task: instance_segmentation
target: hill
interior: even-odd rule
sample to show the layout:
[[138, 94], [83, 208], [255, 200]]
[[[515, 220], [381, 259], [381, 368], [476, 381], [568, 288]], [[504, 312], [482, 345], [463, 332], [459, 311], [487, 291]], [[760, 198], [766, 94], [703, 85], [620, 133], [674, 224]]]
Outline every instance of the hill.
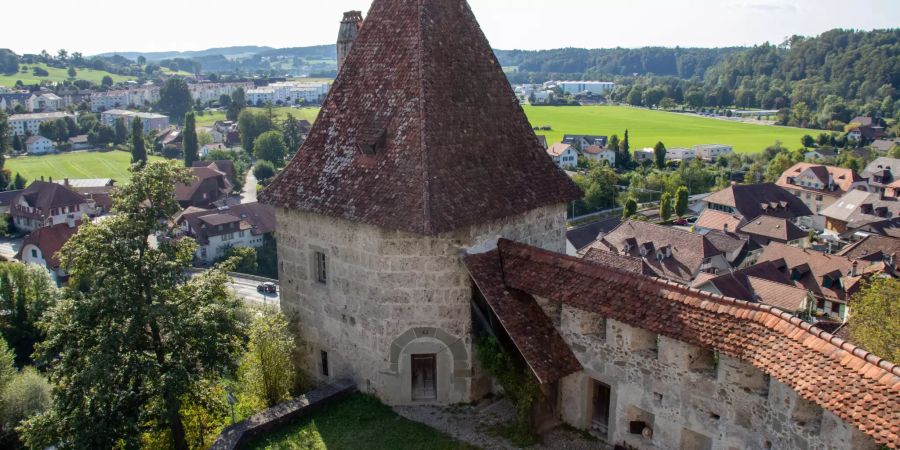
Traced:
[[132, 51], [120, 52], [111, 52], [94, 55], [100, 57], [108, 57], [118, 55], [135, 61], [139, 56], [144, 56], [148, 61], [157, 62], [164, 59], [183, 58], [194, 58], [208, 56], [243, 57], [252, 55], [272, 50], [272, 47], [260, 46], [234, 46], [230, 47], [225, 47], [194, 51], [171, 51], [149, 52], [136, 52]]
[[[50, 67], [45, 64], [22, 64], [19, 71], [11, 74], [0, 73], [0, 85], [12, 87], [16, 85], [16, 81], [21, 80], [25, 85], [34, 84], [39, 84], [43, 81], [47, 81], [56, 83], [71, 80], [68, 75], [67, 69]], [[85, 68], [78, 68], [75, 80], [86, 80], [99, 85], [104, 76], [110, 76], [115, 83], [135, 79], [134, 77], [119, 75], [104, 71]], [[50, 74], [47, 76], [37, 76], [33, 74], [33, 67], [38, 67], [45, 70]], [[21, 71], [23, 67], [27, 67], [26, 72]]]

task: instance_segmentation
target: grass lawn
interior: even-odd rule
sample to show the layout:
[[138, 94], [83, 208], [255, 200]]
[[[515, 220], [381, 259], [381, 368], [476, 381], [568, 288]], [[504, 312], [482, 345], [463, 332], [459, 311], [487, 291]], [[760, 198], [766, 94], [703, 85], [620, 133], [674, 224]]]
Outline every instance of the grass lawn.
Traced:
[[[305, 107], [301, 108], [285, 107], [274, 107], [273, 111], [276, 121], [280, 122], [284, 120], [289, 112], [298, 120], [305, 119], [314, 122], [319, 112], [319, 107]], [[197, 126], [212, 126], [216, 121], [225, 120], [225, 111], [215, 111], [211, 113], [206, 111], [203, 116], [197, 115], [196, 120]], [[264, 108], [254, 108], [247, 109], [264, 111]]]
[[459, 442], [444, 434], [425, 425], [411, 421], [401, 417], [374, 398], [360, 394], [355, 394], [343, 402], [327, 407], [310, 418], [271, 434], [246, 447], [252, 450], [350, 450], [365, 449], [369, 450], [458, 449], [474, 449], [474, 447]]
[[[77, 152], [38, 156], [24, 156], [7, 158], [5, 166], [12, 174], [19, 173], [30, 182], [43, 176], [47, 179], [51, 177], [55, 180], [61, 180], [65, 178], [112, 178], [121, 183], [130, 179], [130, 174], [127, 170], [130, 166], [131, 154], [123, 151], [109, 151], [107, 152]], [[149, 156], [150, 160], [163, 159], [157, 156]]]
[[652, 146], [660, 140], [669, 148], [678, 147], [689, 147], [699, 144], [715, 143], [732, 145], [737, 153], [751, 153], [761, 151], [778, 140], [782, 142], [789, 148], [799, 148], [802, 135], [813, 134], [814, 130], [743, 123], [621, 106], [539, 107], [525, 105], [524, 110], [534, 126], [550, 125], [554, 130], [537, 132], [547, 136], [549, 144], [561, 141], [563, 134], [617, 135], [622, 139], [625, 129], [629, 130], [630, 146], [632, 150]]
[[[9, 74], [0, 74], [0, 84], [11, 87], [15, 86], [17, 80], [20, 80], [27, 85], [32, 84], [38, 84], [42, 81], [61, 82], [69, 79], [67, 72], [67, 67], [62, 69], [49, 67], [44, 64], [21, 64], [19, 73]], [[99, 85], [105, 75], [110, 75], [115, 83], [134, 79], [134, 77], [123, 76], [114, 74], [104, 71], [99, 71], [91, 69], [77, 68], [77, 74], [75, 79], [87, 80]], [[45, 77], [38, 77], [33, 75], [32, 67], [41, 67], [45, 69], [49, 72], [49, 76]], [[21, 72], [21, 66], [27, 66], [28, 69], [26, 73]]]

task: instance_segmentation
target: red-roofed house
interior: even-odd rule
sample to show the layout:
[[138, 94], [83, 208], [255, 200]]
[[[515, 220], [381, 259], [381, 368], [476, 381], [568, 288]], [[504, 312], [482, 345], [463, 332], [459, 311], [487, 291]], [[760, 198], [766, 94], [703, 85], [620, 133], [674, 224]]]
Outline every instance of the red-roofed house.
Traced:
[[232, 190], [232, 185], [228, 178], [227, 174], [214, 168], [212, 164], [208, 167], [191, 167], [193, 177], [191, 183], [186, 185], [181, 183], [176, 184], [176, 198], [180, 205], [184, 208], [192, 206], [200, 208], [209, 208], [223, 203]]
[[36, 264], [47, 268], [57, 281], [65, 278], [65, 273], [60, 266], [60, 262], [57, 253], [70, 238], [76, 233], [81, 224], [80, 220], [69, 219], [67, 222], [37, 229], [25, 238], [16, 258], [27, 264]]
[[10, 205], [10, 214], [16, 227], [22, 230], [28, 231], [65, 222], [69, 219], [81, 220], [84, 216], [93, 213], [93, 209], [87, 199], [68, 188], [56, 183], [41, 181], [34, 181], [17, 195]]
[[553, 161], [555, 163], [560, 167], [565, 168], [573, 168], [577, 166], [578, 152], [573, 145], [562, 143], [553, 143], [546, 151]]
[[204, 210], [192, 207], [185, 210], [174, 219], [184, 235], [193, 237], [197, 242], [198, 246], [196, 257], [199, 262], [206, 263], [211, 263], [224, 256], [230, 247], [245, 247], [258, 248], [263, 245], [265, 236], [270, 235], [275, 231], [276, 225], [274, 208], [257, 203], [246, 203], [210, 210]]
[[845, 168], [806, 163], [798, 163], [784, 172], [776, 184], [792, 193], [803, 201], [816, 216], [800, 220], [801, 224], [823, 232], [825, 228], [825, 217], [818, 214], [823, 210], [830, 206], [846, 193], [855, 190], [868, 190], [867, 181], [852, 170]]

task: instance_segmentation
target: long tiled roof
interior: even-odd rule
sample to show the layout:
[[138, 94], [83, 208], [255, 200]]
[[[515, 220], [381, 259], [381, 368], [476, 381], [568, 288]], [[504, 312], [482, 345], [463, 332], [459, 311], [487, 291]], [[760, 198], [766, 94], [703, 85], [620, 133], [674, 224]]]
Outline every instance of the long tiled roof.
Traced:
[[790, 218], [813, 215], [810, 209], [798, 198], [786, 190], [774, 184], [762, 184], [734, 185], [714, 193], [704, 198], [705, 202], [733, 207], [745, 220], [762, 215], [769, 215]]
[[790, 221], [784, 218], [780, 218], [769, 216], [761, 216], [751, 220], [738, 230], [742, 233], [761, 236], [785, 242], [800, 239], [807, 236], [807, 233]]
[[375, 0], [347, 59], [305, 143], [285, 170], [260, 195], [260, 201], [279, 207], [302, 210], [391, 229], [433, 235], [518, 214], [546, 205], [568, 202], [581, 197], [580, 189], [552, 162], [537, 139], [499, 63], [466, 2], [439, 0]]
[[837, 254], [852, 259], [860, 259], [868, 261], [878, 261], [895, 256], [895, 265], [900, 268], [900, 239], [894, 237], [873, 235], [869, 235], [842, 250]]
[[789, 314], [767, 305], [750, 303], [700, 291], [662, 280], [508, 241], [502, 239], [496, 252], [501, 262], [503, 279], [507, 287], [568, 305], [697, 346], [716, 349], [722, 354], [745, 361], [795, 390], [799, 396], [828, 410], [872, 437], [877, 443], [900, 449], [900, 366], [892, 363], [816, 328]]
[[724, 230], [726, 226], [729, 231], [735, 231], [742, 223], [741, 217], [721, 211], [715, 210], [710, 208], [706, 208], [701, 213], [694, 225], [698, 228], [712, 229], [719, 230]]
[[[853, 292], [851, 274], [853, 263], [850, 259], [842, 256], [826, 254], [818, 251], [798, 248], [777, 242], [773, 242], [766, 246], [758, 259], [758, 263], [770, 261], [783, 266], [786, 272], [792, 279], [798, 287], [803, 287], [815, 295], [829, 299], [847, 300]], [[844, 286], [833, 284], [827, 288], [823, 281], [826, 275], [831, 277], [833, 282], [840, 278]], [[864, 269], [858, 265], [858, 269]]]
[[[829, 166], [809, 163], [797, 163], [792, 167], [783, 172], [776, 184], [784, 188], [799, 190], [834, 196], [839, 196], [851, 190], [853, 183], [864, 181], [864, 179], [851, 169], [833, 166]], [[808, 170], [811, 171], [822, 184], [827, 186], [830, 176], [836, 188], [834, 191], [826, 189], [815, 189], [811, 187], [798, 185], [790, 182], [790, 178], [797, 177]]]

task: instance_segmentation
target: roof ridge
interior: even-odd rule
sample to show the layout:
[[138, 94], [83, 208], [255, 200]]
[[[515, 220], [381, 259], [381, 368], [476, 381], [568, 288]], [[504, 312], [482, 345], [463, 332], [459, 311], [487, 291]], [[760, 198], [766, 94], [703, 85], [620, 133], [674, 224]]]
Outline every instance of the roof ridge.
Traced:
[[[798, 327], [808, 335], [821, 339], [867, 362], [890, 372], [894, 375], [900, 377], [900, 365], [891, 362], [870, 352], [801, 320], [797, 317], [776, 307], [759, 303], [753, 303], [704, 291], [657, 277], [625, 271], [620, 268], [556, 253], [535, 247], [528, 246], [505, 239], [499, 239], [498, 246], [501, 250], [510, 251], [523, 258], [533, 260], [532, 256], [524, 254], [525, 246], [529, 252], [538, 252], [555, 261], [564, 261], [568, 260], [567, 269], [583, 273], [580, 269], [584, 266], [595, 266], [590, 268], [602, 268], [632, 279], [643, 279], [679, 292], [683, 294], [689, 294], [709, 300], [722, 306], [738, 306], [773, 315], [777, 318]], [[758, 319], [752, 319], [770, 328], [781, 331], [784, 336], [802, 342], [797, 336], [791, 337], [785, 330], [781, 330]], [[824, 356], [833, 359], [832, 355], [820, 352]], [[712, 309], [701, 304], [696, 305], [704, 309]], [[681, 299], [674, 299], [682, 303], [687, 303]], [[719, 310], [722, 314], [728, 312]]]

